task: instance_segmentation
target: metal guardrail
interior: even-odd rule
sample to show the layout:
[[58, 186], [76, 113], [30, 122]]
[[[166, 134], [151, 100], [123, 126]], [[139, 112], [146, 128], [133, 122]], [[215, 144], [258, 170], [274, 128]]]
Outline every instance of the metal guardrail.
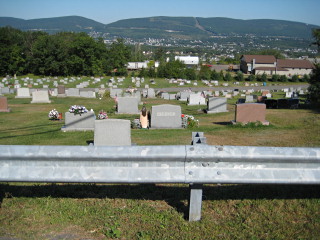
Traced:
[[199, 220], [201, 215], [201, 202], [202, 190], [199, 184], [220, 183], [256, 183], [279, 184], [320, 184], [320, 148], [257, 147], [227, 146], [213, 146], [201, 145], [155, 146], [135, 146], [115, 147], [81, 146], [54, 146], [0, 145], [0, 182], [66, 182], [97, 183], [186, 183], [191, 185], [190, 207], [189, 220]]

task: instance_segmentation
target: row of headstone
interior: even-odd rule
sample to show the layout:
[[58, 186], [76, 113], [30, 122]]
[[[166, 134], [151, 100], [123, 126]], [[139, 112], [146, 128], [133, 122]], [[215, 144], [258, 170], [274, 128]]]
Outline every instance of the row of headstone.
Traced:
[[300, 100], [297, 98], [293, 98], [289, 99], [285, 98], [283, 99], [266, 99], [262, 102], [267, 105], [266, 106], [267, 109], [295, 109], [299, 108]]

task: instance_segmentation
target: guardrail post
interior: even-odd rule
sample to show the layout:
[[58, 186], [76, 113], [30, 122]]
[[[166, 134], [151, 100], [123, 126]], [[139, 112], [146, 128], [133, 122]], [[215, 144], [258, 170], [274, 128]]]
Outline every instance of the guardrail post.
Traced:
[[204, 185], [200, 184], [190, 184], [189, 186], [190, 190], [189, 205], [189, 221], [199, 221], [201, 218], [202, 198], [202, 191], [203, 193], [202, 186]]

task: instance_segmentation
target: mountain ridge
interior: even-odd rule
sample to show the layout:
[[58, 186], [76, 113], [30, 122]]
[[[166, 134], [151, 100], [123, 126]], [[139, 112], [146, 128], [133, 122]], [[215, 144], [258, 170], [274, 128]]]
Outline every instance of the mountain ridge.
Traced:
[[169, 38], [198, 39], [209, 38], [218, 35], [240, 35], [253, 34], [259, 36], [276, 36], [306, 38], [310, 40], [312, 29], [320, 27], [315, 25], [292, 21], [269, 19], [253, 19], [247, 20], [219, 17], [212, 17], [208, 18], [198, 17], [176, 17], [158, 16], [139, 18], [122, 19], [108, 24], [104, 24], [91, 19], [79, 16], [62, 16], [64, 17], [43, 18], [26, 20], [18, 18], [8, 17], [0, 17], [0, 27], [9, 26], [25, 31], [44, 31], [50, 34], [63, 31], [84, 32], [88, 33], [93, 31], [97, 32], [106, 33], [112, 36], [137, 39], [144, 38]]

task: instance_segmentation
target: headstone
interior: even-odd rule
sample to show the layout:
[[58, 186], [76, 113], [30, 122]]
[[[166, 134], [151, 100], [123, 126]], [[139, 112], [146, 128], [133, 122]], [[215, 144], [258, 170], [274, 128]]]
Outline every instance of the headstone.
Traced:
[[14, 98], [31, 98], [30, 93], [30, 89], [28, 88], [21, 88], [17, 89], [17, 96]]
[[63, 85], [58, 85], [57, 89], [58, 87], [58, 94], [65, 94], [66, 93], [65, 90], [65, 86]]
[[242, 104], [246, 102], [246, 99], [242, 98], [240, 98], [237, 100], [237, 104]]
[[171, 99], [169, 97], [169, 93], [165, 92], [163, 93], [162, 93], [161, 97], [166, 100], [167, 100]]
[[285, 109], [289, 108], [289, 103], [288, 99], [278, 99], [277, 102], [278, 108], [281, 109]]
[[269, 109], [277, 109], [278, 107], [278, 101], [274, 99], [265, 99], [264, 102], [266, 104], [266, 108]]
[[300, 102], [299, 98], [293, 98], [288, 100], [289, 108], [292, 109], [298, 109], [299, 107], [299, 102]]
[[105, 119], [103, 120], [95, 120], [94, 123], [94, 146], [130, 146], [131, 144], [131, 125], [130, 120], [114, 119]]
[[147, 91], [147, 97], [150, 98], [155, 98], [155, 90], [152, 88], [148, 88]]
[[139, 91], [134, 92], [132, 93], [132, 97], [134, 97], [138, 98], [138, 103], [142, 102], [141, 101], [141, 92]]
[[180, 92], [179, 99], [181, 101], [188, 101], [188, 97], [190, 96], [190, 92]]
[[36, 92], [32, 92], [32, 99], [31, 103], [51, 103], [50, 99], [49, 101], [49, 96], [48, 91], [34, 91]]
[[117, 109], [117, 113], [122, 114], [139, 114], [138, 106], [139, 102], [139, 101], [137, 97], [118, 97]]
[[246, 95], [246, 103], [253, 102], [254, 102], [253, 96], [251, 95]]
[[207, 112], [208, 114], [213, 113], [228, 112], [227, 107], [227, 100], [226, 98], [210, 97], [208, 98], [207, 107]]
[[152, 106], [151, 115], [151, 128], [182, 128], [181, 113], [181, 107], [177, 105], [163, 104], [165, 105], [162, 105]]
[[244, 104], [236, 104], [235, 119], [235, 123], [239, 123], [260, 122], [264, 125], [269, 125], [269, 122], [265, 120], [266, 110], [266, 104], [256, 103], [246, 103]]
[[112, 97], [113, 98], [117, 96], [118, 97], [120, 97], [122, 94], [123, 90], [122, 89], [110, 88], [110, 97]]
[[176, 94], [169, 94], [169, 100], [176, 100]]
[[257, 102], [260, 103], [264, 103], [267, 98], [266, 96], [258, 96], [257, 98]]
[[81, 91], [80, 89], [80, 97], [89, 98], [96, 98], [95, 92], [91, 91]]
[[7, 97], [0, 97], [0, 112], [9, 112], [12, 111], [8, 108]]
[[188, 100], [188, 105], [206, 105], [206, 99], [202, 96], [198, 94], [190, 94]]
[[80, 90], [77, 88], [69, 88], [67, 91], [67, 96], [70, 97], [79, 97], [80, 95]]
[[81, 115], [68, 112], [66, 112], [65, 115], [65, 126], [60, 129], [63, 131], [93, 131], [94, 129], [95, 121], [96, 117], [94, 112], [89, 112], [81, 114]]
[[[10, 92], [10, 88], [8, 87], [5, 87], [1, 88], [1, 93], [4, 94], [9, 94]], [[30, 98], [30, 94], [29, 92], [29, 96]]]
[[55, 88], [54, 89], [49, 91], [50, 95], [54, 97], [57, 97], [58, 95], [58, 90], [59, 89]]
[[286, 92], [286, 96], [284, 97], [288, 98], [291, 98], [292, 96], [292, 92]]

